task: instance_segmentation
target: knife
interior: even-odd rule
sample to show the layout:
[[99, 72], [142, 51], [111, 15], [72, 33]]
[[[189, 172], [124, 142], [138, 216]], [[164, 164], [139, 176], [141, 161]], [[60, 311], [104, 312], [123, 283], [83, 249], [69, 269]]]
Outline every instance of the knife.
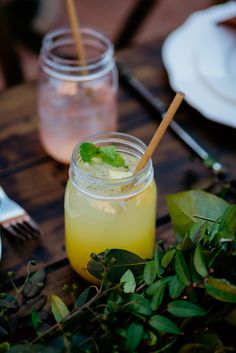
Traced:
[[[146, 105], [157, 113], [160, 119], [162, 119], [166, 113], [167, 109], [166, 105], [157, 97], [152, 94], [133, 74], [127, 66], [121, 61], [116, 62], [118, 70], [119, 77], [121, 84], [128, 88], [140, 98]], [[204, 164], [210, 171], [214, 175], [223, 180], [226, 178], [226, 168], [218, 161], [214, 158], [196, 141], [190, 136], [188, 132], [182, 128], [179, 124], [172, 120], [169, 127], [174, 134], [189, 148], [201, 159]]]

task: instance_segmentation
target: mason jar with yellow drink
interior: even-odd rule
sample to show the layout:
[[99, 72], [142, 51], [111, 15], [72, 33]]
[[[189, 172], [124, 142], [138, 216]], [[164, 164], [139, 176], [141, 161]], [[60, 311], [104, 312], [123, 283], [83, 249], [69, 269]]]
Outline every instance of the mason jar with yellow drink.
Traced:
[[123, 249], [133, 252], [143, 258], [151, 258], [154, 250], [157, 191], [153, 175], [153, 168], [151, 159], [139, 173], [134, 174], [135, 169], [147, 146], [138, 139], [129, 135], [121, 133], [104, 133], [88, 137], [85, 142], [78, 144], [75, 148], [72, 155], [69, 173], [69, 180], [67, 184], [65, 196], [65, 235], [67, 255], [73, 269], [89, 282], [97, 282], [86, 269], [92, 253], [100, 253], [107, 249]]

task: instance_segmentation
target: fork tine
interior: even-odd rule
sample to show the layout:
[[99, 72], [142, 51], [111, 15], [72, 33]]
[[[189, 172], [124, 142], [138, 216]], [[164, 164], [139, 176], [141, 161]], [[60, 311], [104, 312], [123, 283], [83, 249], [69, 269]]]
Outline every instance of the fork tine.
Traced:
[[33, 231], [35, 236], [40, 236], [41, 234], [40, 230], [37, 224], [29, 217], [30, 218], [26, 220], [25, 219], [23, 223], [32, 231]]
[[24, 236], [25, 239], [31, 239], [33, 235], [33, 233], [29, 231], [29, 229], [25, 226], [23, 222], [19, 222], [15, 224], [14, 225], [14, 226], [16, 230], [17, 231]]
[[27, 232], [28, 230], [28, 232], [31, 236], [36, 237], [40, 235], [41, 234], [39, 230], [35, 228], [30, 225], [29, 221], [24, 221], [23, 220], [22, 225]]
[[20, 234], [15, 230], [13, 225], [10, 225], [4, 228], [8, 233], [17, 238], [21, 240], [25, 240], [25, 237]]
[[38, 226], [25, 210], [18, 204], [7, 196], [2, 187], [0, 185], [0, 200], [1, 206], [0, 221], [0, 225], [9, 233], [15, 237], [22, 239], [29, 239], [33, 237], [33, 236], [37, 236], [42, 235]]

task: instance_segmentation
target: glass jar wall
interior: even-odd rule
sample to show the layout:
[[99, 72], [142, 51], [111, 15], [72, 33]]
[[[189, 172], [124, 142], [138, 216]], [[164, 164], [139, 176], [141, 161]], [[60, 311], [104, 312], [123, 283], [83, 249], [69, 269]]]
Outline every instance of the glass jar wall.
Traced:
[[38, 89], [38, 101], [39, 123], [41, 141], [45, 149], [52, 157], [61, 162], [65, 163], [69, 163], [73, 148], [80, 141], [88, 135], [100, 132], [117, 130], [117, 96], [116, 98], [118, 84], [117, 73], [113, 56], [113, 46], [110, 40], [103, 34], [92, 29], [86, 28], [81, 29], [81, 35], [86, 54], [86, 65], [82, 66], [75, 53], [75, 44], [70, 29], [66, 28], [62, 28], [51, 32], [46, 35], [43, 41], [40, 56], [40, 75]]
[[[66, 188], [65, 199], [65, 227], [66, 247], [67, 255], [72, 266], [81, 276], [93, 283], [94, 278], [88, 273], [86, 267], [92, 253], [100, 253], [107, 249], [118, 248], [128, 250], [133, 252], [144, 258], [149, 258], [153, 255], [155, 232], [156, 209], [157, 195], [156, 186], [153, 176], [153, 169], [151, 160], [141, 172], [134, 176], [118, 179], [105, 179], [89, 174], [81, 168], [80, 163], [81, 158], [79, 150], [80, 145], [77, 145], [74, 150], [71, 161], [70, 168], [70, 177]], [[141, 141], [129, 135], [117, 133], [111, 133], [107, 134], [99, 134], [86, 139], [97, 146], [114, 145], [119, 152], [132, 158], [140, 159], [144, 152], [146, 147]]]

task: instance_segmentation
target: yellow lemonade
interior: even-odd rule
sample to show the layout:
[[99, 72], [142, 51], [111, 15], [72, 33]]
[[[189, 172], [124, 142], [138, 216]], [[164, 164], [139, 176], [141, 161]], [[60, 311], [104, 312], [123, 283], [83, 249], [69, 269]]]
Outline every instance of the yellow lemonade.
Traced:
[[95, 278], [88, 273], [87, 268], [91, 253], [100, 253], [107, 249], [117, 248], [131, 251], [137, 254], [143, 258], [148, 258], [152, 257], [154, 247], [155, 233], [156, 205], [156, 185], [153, 179], [153, 168], [149, 166], [149, 172], [147, 171], [133, 181], [132, 176], [139, 159], [137, 156], [122, 152], [121, 154], [128, 168], [116, 168], [103, 163], [95, 158], [90, 165], [79, 160], [77, 166], [84, 177], [77, 179], [72, 175], [67, 185], [65, 197], [65, 226], [66, 252], [72, 267], [83, 277], [91, 282], [96, 282]]

